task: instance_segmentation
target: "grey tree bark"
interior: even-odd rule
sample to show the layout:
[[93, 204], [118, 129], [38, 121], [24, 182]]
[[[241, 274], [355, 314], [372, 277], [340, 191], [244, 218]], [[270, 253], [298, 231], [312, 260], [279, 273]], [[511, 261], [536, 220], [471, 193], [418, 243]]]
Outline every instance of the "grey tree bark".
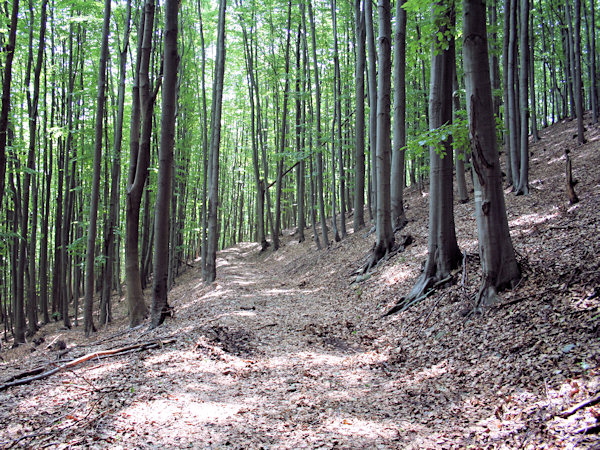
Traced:
[[216, 279], [216, 257], [218, 237], [217, 217], [218, 209], [219, 154], [223, 89], [226, 50], [225, 47], [225, 22], [226, 0], [220, 0], [219, 5], [219, 14], [217, 32], [217, 43], [215, 69], [215, 74], [213, 84], [213, 95], [211, 117], [209, 191], [208, 224], [207, 257], [206, 272], [204, 277], [206, 282], [211, 283]]
[[170, 312], [167, 300], [169, 264], [168, 253], [169, 255], [169, 221], [176, 219], [170, 215], [171, 194], [173, 171], [173, 156], [175, 141], [175, 130], [177, 107], [177, 85], [179, 66], [179, 59], [177, 43], [178, 29], [178, 18], [179, 0], [165, 0], [165, 21], [163, 58], [164, 64], [164, 76], [162, 92], [161, 136], [159, 150], [159, 165], [155, 214], [155, 250], [153, 262], [153, 292], [151, 312], [151, 329], [161, 325]]
[[[144, 320], [148, 312], [143, 295], [139, 253], [139, 213], [150, 161], [150, 141], [152, 126], [152, 114], [154, 102], [150, 94], [149, 79], [148, 75], [152, 45], [152, 37], [154, 26], [154, 17], [155, 5], [153, 0], [146, 0], [138, 31], [138, 39], [137, 56], [132, 91], [132, 106], [130, 132], [130, 161], [127, 190], [126, 209], [126, 277], [130, 327], [135, 327]], [[143, 130], [140, 134], [140, 125]]]
[[377, 140], [376, 136], [377, 128], [377, 112], [378, 108], [377, 103], [377, 69], [376, 64], [377, 58], [374, 33], [372, 3], [368, 0], [364, 0], [364, 11], [366, 32], [367, 60], [368, 65], [367, 70], [367, 75], [369, 95], [369, 141], [370, 161], [371, 165], [370, 169], [371, 181], [370, 204], [372, 213], [377, 210], [377, 197], [376, 144]]
[[582, 144], [586, 142], [584, 134], [583, 99], [582, 69], [581, 60], [581, 0], [574, 0], [573, 4], [574, 12], [574, 22], [573, 26], [574, 30], [574, 69], [575, 73], [574, 86], [575, 106], [577, 121], [577, 129], [578, 143]]
[[519, 182], [516, 191], [516, 195], [525, 195], [529, 194], [528, 176], [529, 174], [529, 156], [528, 131], [530, 108], [529, 109], [528, 80], [529, 71], [528, 66], [529, 53], [528, 49], [529, 43], [529, 0], [520, 0], [520, 17], [519, 40], [520, 53], [519, 76], [519, 98], [520, 120], [520, 140], [519, 147], [520, 151]]
[[403, 6], [406, 0], [397, 0], [396, 9], [396, 28], [394, 38], [394, 112], [391, 178], [391, 200], [392, 226], [396, 229], [400, 229], [406, 225], [407, 221], [403, 205], [403, 194], [405, 182], [405, 158], [406, 132], [406, 38], [407, 15]]
[[390, 110], [391, 106], [391, 41], [392, 37], [391, 26], [391, 7], [390, 0], [378, 0], [379, 22], [379, 43], [378, 62], [379, 72], [378, 76], [377, 121], [377, 145], [376, 149], [377, 159], [377, 202], [376, 231], [377, 239], [374, 251], [374, 260], [378, 260], [393, 248], [394, 242], [394, 236], [392, 224], [390, 186], [391, 168], [391, 140], [390, 136], [391, 126]]
[[463, 0], [463, 49], [466, 87], [474, 176], [476, 213], [479, 237], [479, 250], [483, 271], [482, 282], [477, 298], [477, 306], [486, 306], [497, 302], [497, 291], [502, 288], [513, 285], [521, 278], [509, 232], [502, 186], [502, 179], [496, 141], [495, 121], [493, 119], [493, 104], [488, 65], [487, 37], [484, 0]]
[[95, 131], [94, 171], [93, 175], [90, 205], [89, 225], [88, 229], [86, 262], [85, 283], [84, 316], [84, 326], [86, 337], [96, 331], [92, 315], [93, 309], [95, 254], [97, 227], [97, 221], [100, 181], [103, 135], [103, 122], [105, 102], [106, 69], [108, 54], [108, 43], [110, 27], [111, 0], [105, 0], [103, 29], [99, 68]]
[[121, 170], [121, 155], [123, 128], [126, 70], [129, 41], [131, 14], [131, 0], [128, 0], [125, 18], [125, 27], [122, 48], [119, 53], [119, 78], [117, 108], [117, 116], [115, 126], [115, 132], [113, 140], [113, 150], [111, 170], [111, 184], [109, 214], [106, 231], [107, 235], [105, 244], [106, 266], [103, 282], [100, 306], [100, 312], [99, 325], [104, 325], [112, 321], [110, 297], [112, 290], [114, 266], [117, 258], [117, 246], [119, 190]]
[[315, 23], [311, 0], [308, 0], [308, 10], [311, 29], [312, 47], [312, 51], [314, 67], [315, 91], [316, 115], [317, 134], [316, 139], [317, 150], [315, 154], [317, 175], [316, 174], [317, 192], [316, 191], [319, 207], [322, 234], [323, 236], [323, 243], [327, 248], [329, 244], [328, 232], [326, 223], [324, 194], [323, 189], [323, 163], [322, 152], [325, 146], [322, 139], [321, 114], [321, 88], [319, 78], [319, 69], [317, 56]]
[[[442, 143], [445, 155], [442, 159], [434, 147], [430, 147], [430, 185], [428, 255], [423, 272], [407, 298], [418, 298], [429, 288], [438, 282], [447, 279], [451, 271], [460, 265], [462, 257], [456, 239], [453, 210], [453, 164], [451, 143], [448, 139]], [[429, 102], [429, 128], [433, 130], [452, 121], [452, 76], [454, 39], [450, 38], [448, 42], [440, 42], [437, 37], [432, 44], [430, 97]], [[434, 5], [433, 18], [438, 27], [435, 31], [437, 36], [445, 36], [454, 14], [454, 2], [435, 1]]]
[[11, 95], [10, 95], [12, 79], [12, 64], [14, 57], [18, 20], [19, 0], [13, 0], [11, 12], [10, 27], [8, 34], [8, 43], [5, 48], [6, 56], [4, 63], [4, 71], [2, 91], [2, 97], [0, 113], [0, 212], [2, 208], [5, 188], [6, 168], [6, 148], [10, 106]]
[[364, 87], [366, 54], [365, 45], [365, 24], [364, 15], [361, 10], [361, 0], [355, 0], [355, 18], [356, 28], [355, 32], [356, 40], [356, 59], [355, 76], [356, 80], [355, 89], [356, 106], [355, 121], [355, 174], [354, 197], [354, 233], [365, 226], [364, 215], [365, 166], [365, 105], [364, 101], [365, 93], [365, 85]]

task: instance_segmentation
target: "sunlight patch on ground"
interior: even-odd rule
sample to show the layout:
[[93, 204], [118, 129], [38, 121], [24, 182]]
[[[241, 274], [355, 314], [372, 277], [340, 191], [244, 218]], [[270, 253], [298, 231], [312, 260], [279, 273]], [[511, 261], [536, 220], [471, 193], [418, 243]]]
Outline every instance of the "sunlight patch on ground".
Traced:
[[382, 271], [382, 278], [387, 285], [392, 285], [412, 279], [414, 276], [413, 272], [409, 269], [403, 269], [396, 266], [391, 266]]
[[400, 380], [405, 384], [417, 384], [421, 383], [426, 380], [431, 379], [438, 378], [448, 372], [448, 369], [446, 361], [440, 363], [424, 369], [416, 373], [408, 375]]
[[326, 425], [326, 429], [332, 432], [348, 436], [357, 435], [367, 438], [374, 439], [379, 438], [392, 439], [398, 436], [398, 432], [396, 428], [392, 427], [387, 424], [374, 421], [365, 420], [350, 416], [345, 417], [341, 416], [338, 416], [331, 419], [330, 423]]
[[129, 422], [134, 423], [151, 423], [157, 425], [166, 425], [172, 422], [181, 420], [187, 425], [197, 426], [209, 422], [223, 422], [235, 414], [241, 409], [242, 405], [213, 402], [198, 401], [190, 395], [184, 394], [175, 394], [166, 399], [160, 399], [149, 402], [135, 404], [128, 408], [123, 409], [120, 415]]
[[535, 225], [542, 224], [559, 217], [559, 214], [554, 207], [554, 212], [547, 214], [538, 214], [538, 213], [522, 215], [515, 219], [509, 222], [509, 227], [531, 227]]

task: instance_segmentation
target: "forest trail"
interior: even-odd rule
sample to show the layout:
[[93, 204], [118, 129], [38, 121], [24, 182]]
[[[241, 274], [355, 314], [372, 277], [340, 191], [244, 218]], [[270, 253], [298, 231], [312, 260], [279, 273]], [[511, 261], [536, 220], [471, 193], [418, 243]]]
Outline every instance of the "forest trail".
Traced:
[[[363, 281], [351, 284], [351, 275], [367, 258], [374, 238], [364, 229], [319, 252], [311, 241], [299, 244], [288, 229], [280, 251], [259, 253], [258, 244], [242, 243], [218, 253], [217, 281], [207, 287], [202, 281], [197, 261], [180, 276], [168, 297], [175, 314], [157, 329], [127, 329], [126, 302], [115, 297], [115, 322], [88, 340], [80, 329], [62, 330], [58, 324], [47, 325], [39, 334], [47, 340], [37, 347], [32, 343], [0, 353], [0, 383], [12, 376], [56, 360], [58, 352], [45, 346], [62, 338], [70, 350], [63, 359], [151, 340], [175, 338], [176, 342], [157, 349], [93, 361], [33, 383], [0, 391], [0, 447], [101, 448], [466, 448], [595, 448], [598, 430], [590, 434], [600, 415], [598, 406], [587, 406], [564, 418], [559, 413], [600, 393], [600, 238], [598, 205], [600, 201], [600, 129], [590, 127], [588, 145], [577, 147], [571, 138], [575, 122], [563, 122], [543, 132], [540, 143], [532, 145], [531, 196], [506, 195], [511, 233], [525, 276], [517, 290], [502, 293], [502, 303], [481, 315], [466, 315], [479, 284], [479, 265], [473, 204], [455, 205], [457, 234], [460, 247], [467, 255], [466, 269], [455, 274], [454, 284], [402, 313], [381, 320], [381, 315], [412, 286], [427, 252], [427, 194], [411, 188], [406, 197], [410, 222], [401, 233], [413, 236], [415, 243], [389, 261], [384, 261]], [[564, 188], [564, 148], [570, 148], [580, 203], [569, 206]]]

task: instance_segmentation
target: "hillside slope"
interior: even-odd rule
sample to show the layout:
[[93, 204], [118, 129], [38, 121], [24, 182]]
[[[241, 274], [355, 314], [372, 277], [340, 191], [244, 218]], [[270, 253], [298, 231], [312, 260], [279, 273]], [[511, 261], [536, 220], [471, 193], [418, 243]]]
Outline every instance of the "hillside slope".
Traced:
[[[69, 347], [65, 358], [146, 341], [177, 339], [161, 348], [86, 362], [42, 380], [0, 391], [0, 446], [130, 448], [294, 448], [298, 447], [411, 448], [591, 448], [597, 445], [599, 406], [588, 405], [563, 418], [559, 413], [600, 393], [600, 241], [598, 205], [600, 201], [600, 128], [588, 125], [588, 144], [578, 148], [573, 138], [575, 122], [563, 122], [541, 132], [542, 140], [531, 147], [531, 196], [506, 195], [511, 234], [525, 277], [514, 291], [502, 293], [502, 303], [480, 315], [469, 314], [480, 279], [473, 202], [455, 207], [458, 243], [467, 256], [465, 270], [456, 273], [453, 285], [438, 292], [404, 312], [382, 319], [381, 315], [412, 287], [427, 253], [427, 194], [411, 188], [406, 195], [408, 226], [397, 236], [410, 234], [416, 241], [403, 252], [380, 264], [366, 280], [354, 283], [352, 272], [364, 263], [375, 237], [362, 230], [319, 252], [311, 241], [300, 244], [287, 231], [282, 250], [259, 254], [257, 244], [243, 243], [219, 253], [217, 282], [205, 287], [198, 268], [188, 269], [168, 296], [176, 314], [157, 330], [127, 330], [125, 303], [121, 298], [115, 308], [116, 322], [88, 340], [81, 330], [62, 330], [54, 323], [41, 330], [46, 342], [37, 347], [32, 344], [0, 352], [1, 383], [15, 375], [56, 360], [57, 352], [45, 346], [60, 337]], [[565, 192], [565, 148], [570, 148], [580, 203], [570, 206]]]

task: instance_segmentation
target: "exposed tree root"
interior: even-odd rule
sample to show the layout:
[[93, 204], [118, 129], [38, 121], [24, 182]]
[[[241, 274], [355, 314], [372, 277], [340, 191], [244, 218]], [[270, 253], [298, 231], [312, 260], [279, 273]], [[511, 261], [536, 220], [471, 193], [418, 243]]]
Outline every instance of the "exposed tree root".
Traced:
[[381, 316], [381, 318], [389, 316], [396, 313], [404, 311], [416, 304], [432, 295], [437, 289], [439, 287], [449, 282], [453, 279], [452, 274], [441, 280], [436, 281], [434, 277], [422, 277], [417, 283], [409, 295], [398, 300], [394, 306]]
[[399, 253], [403, 252], [408, 246], [414, 242], [413, 236], [409, 235], [402, 236], [400, 242], [394, 245], [392, 249], [388, 251], [383, 251], [375, 245], [373, 247], [370, 255], [365, 263], [357, 270], [351, 273], [351, 276], [358, 276], [352, 283], [363, 281], [370, 277], [363, 277], [372, 269], [377, 267], [381, 261], [388, 261]]

